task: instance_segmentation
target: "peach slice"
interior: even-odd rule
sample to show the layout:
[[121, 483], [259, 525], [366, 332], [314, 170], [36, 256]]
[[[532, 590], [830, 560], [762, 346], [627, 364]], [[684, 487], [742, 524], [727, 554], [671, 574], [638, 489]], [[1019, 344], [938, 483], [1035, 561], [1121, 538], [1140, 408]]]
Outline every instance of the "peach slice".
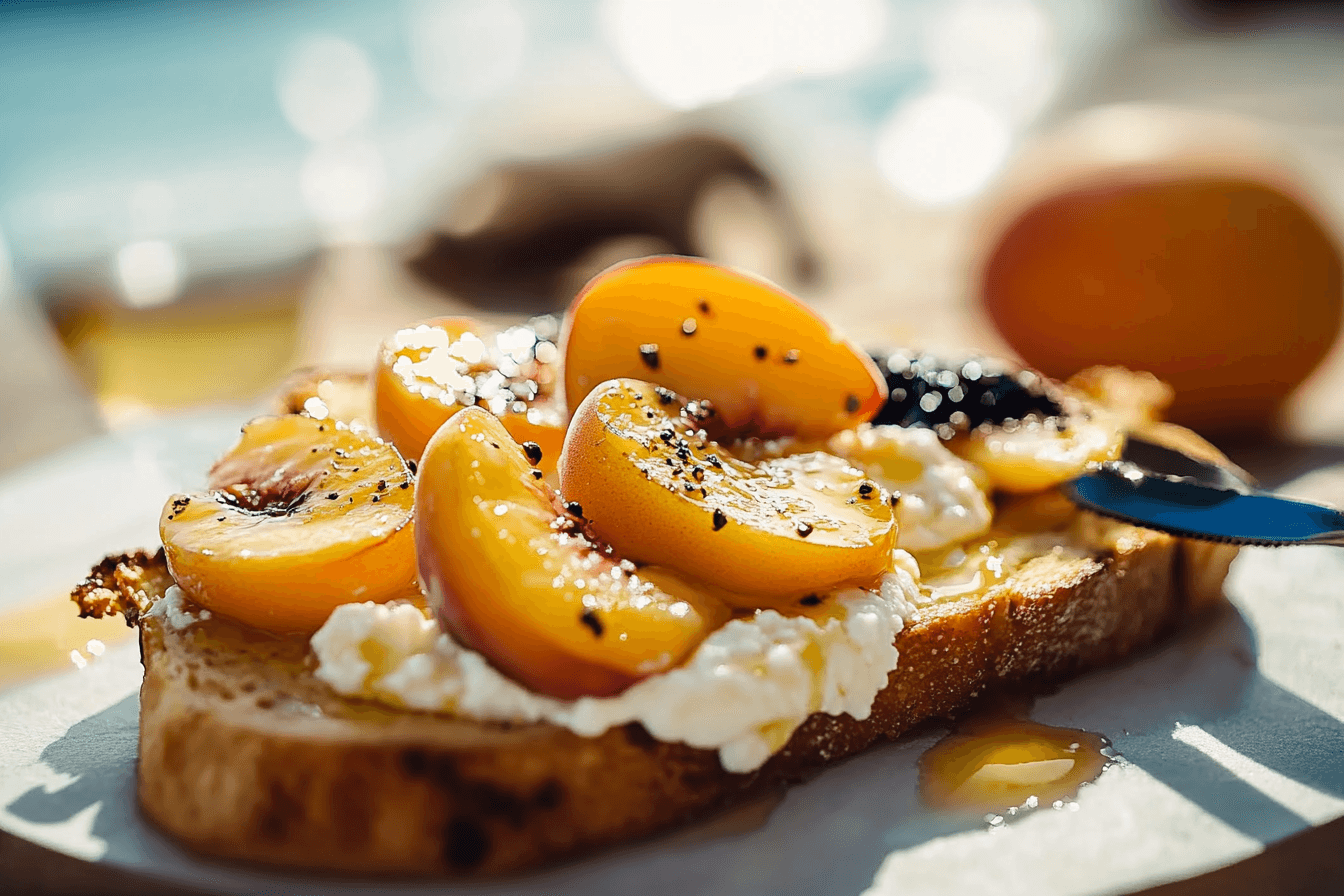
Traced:
[[558, 379], [558, 351], [554, 343], [532, 326], [518, 326], [494, 334], [470, 318], [443, 318], [431, 320], [400, 330], [380, 346], [374, 372], [374, 413], [380, 435], [392, 441], [406, 457], [419, 460], [430, 438], [444, 422], [463, 407], [482, 406], [501, 418], [519, 441], [535, 441], [542, 450], [543, 470], [553, 470], [563, 439], [565, 416], [562, 406], [552, 398]]
[[583, 401], [571, 422], [559, 468], [563, 494], [582, 505], [583, 515], [597, 535], [631, 560], [666, 565], [684, 574], [738, 593], [753, 606], [771, 606], [783, 600], [852, 584], [869, 585], [889, 568], [897, 528], [889, 494], [843, 460], [822, 452], [801, 453], [749, 463], [733, 456], [707, 437], [702, 425], [709, 411], [702, 402], [687, 402], [667, 389], [628, 378], [602, 384]]
[[336, 604], [418, 596], [411, 518], [414, 500], [410, 471], [394, 448], [360, 429], [300, 415], [258, 418], [244, 427], [241, 440], [213, 466], [208, 479], [209, 491], [172, 496], [161, 514], [160, 531], [170, 572], [184, 592], [202, 606], [254, 626], [280, 633], [310, 633], [320, 627]]
[[693, 258], [659, 257], [618, 265], [595, 278], [580, 293], [569, 310], [563, 339], [566, 400], [571, 414], [598, 384], [621, 376], [655, 381], [684, 395], [713, 401], [722, 424], [737, 435], [798, 435], [804, 438], [822, 438], [870, 419], [885, 401], [885, 384], [872, 359], [842, 338], [801, 302], [769, 283]]
[[347, 424], [358, 423], [371, 427], [374, 420], [368, 372], [329, 369], [320, 367], [310, 367], [294, 371], [279, 388], [278, 410], [283, 413], [300, 414], [331, 421], [340, 421]]
[[1119, 420], [1104, 411], [1098, 410], [1042, 421], [1034, 418], [1023, 421], [1012, 421], [1002, 426], [982, 426], [947, 444], [952, 451], [978, 466], [988, 475], [992, 489], [1012, 493], [1026, 493], [1044, 490], [1080, 475], [1090, 464], [1118, 458], [1124, 442], [1124, 430]]
[[482, 408], [467, 408], [457, 414], [433, 436], [422, 459], [415, 509], [420, 576], [431, 604], [445, 627], [507, 674], [533, 690], [565, 699], [616, 694], [641, 678], [676, 665], [729, 615], [728, 608], [664, 571], [643, 571], [589, 540], [579, 520], [568, 513], [499, 420]]

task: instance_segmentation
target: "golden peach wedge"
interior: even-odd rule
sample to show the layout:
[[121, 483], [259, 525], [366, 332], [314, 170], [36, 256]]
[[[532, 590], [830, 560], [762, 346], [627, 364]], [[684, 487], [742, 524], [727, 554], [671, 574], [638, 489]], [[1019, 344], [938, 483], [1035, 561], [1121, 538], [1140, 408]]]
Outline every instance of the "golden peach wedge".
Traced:
[[371, 426], [374, 420], [372, 408], [369, 378], [368, 373], [314, 367], [294, 371], [280, 387], [279, 410], [283, 413], [302, 414], [322, 420], [339, 421], [348, 424], [356, 423]]
[[210, 471], [208, 491], [173, 496], [163, 510], [159, 526], [169, 568], [180, 588], [199, 605], [254, 626], [280, 633], [311, 633], [322, 625], [335, 605], [355, 601], [381, 601], [418, 595], [412, 527], [414, 493], [410, 470], [394, 448], [361, 429], [299, 415], [258, 418], [244, 427], [241, 439]]
[[888, 569], [897, 529], [890, 495], [844, 460], [818, 451], [748, 462], [738, 459], [708, 438], [702, 425], [710, 410], [701, 402], [687, 402], [668, 389], [645, 382], [625, 379], [605, 382], [587, 396], [573, 417], [559, 465], [563, 495], [581, 505], [585, 519], [599, 538], [633, 561], [665, 566], [736, 593], [750, 606], [775, 606], [781, 601], [846, 585], [869, 585]]
[[648, 574], [589, 540], [579, 519], [567, 511], [499, 419], [480, 407], [461, 410], [433, 436], [423, 456], [416, 495], [415, 514], [420, 577], [431, 604], [445, 627], [507, 674], [533, 690], [565, 699], [616, 694], [641, 678], [676, 665], [729, 615], [728, 608], [664, 571]]
[[1014, 493], [1034, 492], [1049, 488], [1080, 475], [1090, 464], [1118, 458], [1124, 442], [1124, 432], [1119, 420], [1103, 410], [1043, 420], [1034, 417], [1019, 421], [1010, 421], [1002, 426], [982, 426], [948, 443], [949, 448], [984, 471], [993, 489]]
[[595, 278], [582, 290], [569, 309], [563, 341], [566, 402], [572, 414], [586, 396], [601, 383], [621, 376], [651, 380], [682, 394], [712, 400], [726, 429], [738, 435], [824, 437], [872, 418], [886, 398], [884, 382], [872, 360], [841, 337], [801, 302], [769, 283], [693, 258], [659, 257], [620, 264]]
[[393, 442], [405, 457], [419, 460], [430, 438], [444, 422], [463, 407], [481, 406], [500, 417], [521, 441], [534, 441], [543, 449], [543, 465], [552, 469], [563, 439], [565, 415], [562, 406], [552, 398], [558, 379], [556, 346], [530, 326], [513, 327], [496, 334], [470, 318], [439, 318], [401, 329], [380, 346], [374, 372], [374, 412], [379, 434]]

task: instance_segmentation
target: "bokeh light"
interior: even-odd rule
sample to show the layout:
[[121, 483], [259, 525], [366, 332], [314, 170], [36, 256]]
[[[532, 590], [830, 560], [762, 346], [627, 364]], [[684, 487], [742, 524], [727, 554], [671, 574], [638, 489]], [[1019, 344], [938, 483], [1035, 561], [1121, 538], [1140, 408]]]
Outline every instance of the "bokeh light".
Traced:
[[1005, 162], [1011, 145], [1011, 131], [1005, 119], [979, 102], [955, 94], [930, 92], [903, 104], [886, 121], [879, 132], [875, 149], [875, 159], [882, 173], [895, 187], [912, 200], [925, 205], [943, 205], [967, 199], [983, 188]]
[[923, 39], [923, 54], [935, 89], [967, 97], [983, 104], [1015, 122], [1034, 116], [1052, 96], [1060, 73], [1051, 21], [1032, 0], [962, 0], [944, 7], [931, 22]]
[[837, 74], [858, 65], [878, 47], [885, 31], [887, 6], [879, 0], [832, 0], [826, 4], [805, 0], [606, 0], [601, 8], [602, 29], [617, 56], [639, 86], [656, 99], [677, 109], [688, 109], [732, 98], [750, 88], [791, 78]]
[[176, 297], [181, 286], [184, 270], [178, 254], [170, 242], [162, 240], [143, 240], [126, 245], [119, 250], [116, 257], [117, 280], [126, 303], [134, 307], [145, 308], [165, 304]]
[[527, 43], [527, 29], [523, 14], [512, 0], [456, 0], [452, 2], [420, 2], [410, 8], [409, 31], [411, 57], [419, 83], [429, 95], [446, 104], [483, 99], [507, 87], [517, 76], [522, 66]]
[[304, 161], [300, 171], [300, 186], [305, 202], [321, 223], [335, 226], [355, 224], [367, 218], [380, 207], [385, 194], [386, 174], [383, 159], [376, 147], [366, 141], [318, 144]]
[[280, 105], [288, 122], [302, 135], [313, 141], [331, 140], [348, 134], [371, 117], [378, 103], [378, 85], [376, 73], [363, 50], [346, 40], [328, 35], [313, 35], [300, 41], [282, 67], [277, 86]]

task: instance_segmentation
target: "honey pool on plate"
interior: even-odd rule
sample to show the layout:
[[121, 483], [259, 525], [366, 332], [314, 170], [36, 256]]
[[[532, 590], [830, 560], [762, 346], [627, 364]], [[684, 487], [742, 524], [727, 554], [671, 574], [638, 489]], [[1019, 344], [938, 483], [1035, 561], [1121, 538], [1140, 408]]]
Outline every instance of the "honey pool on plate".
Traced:
[[91, 619], [80, 618], [76, 607], [67, 595], [61, 595], [13, 609], [0, 612], [0, 688], [5, 688], [31, 678], [74, 666], [80, 668], [95, 660], [106, 647], [129, 639], [134, 632], [119, 616]]
[[919, 760], [921, 797], [931, 808], [956, 812], [1003, 813], [1023, 807], [1049, 806], [1074, 799], [1082, 785], [1093, 782], [1115, 757], [1108, 740], [1100, 735], [1075, 729], [1055, 727], [1005, 714], [992, 714], [968, 719], [930, 749]]

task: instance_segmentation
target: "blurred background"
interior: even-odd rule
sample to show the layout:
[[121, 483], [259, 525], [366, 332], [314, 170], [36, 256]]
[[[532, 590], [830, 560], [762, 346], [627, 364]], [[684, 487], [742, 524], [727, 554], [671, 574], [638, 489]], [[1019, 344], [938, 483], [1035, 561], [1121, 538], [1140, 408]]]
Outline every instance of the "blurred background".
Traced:
[[562, 309], [587, 278], [618, 259], [666, 251], [698, 254], [765, 275], [806, 299], [868, 346], [1007, 353], [1061, 376], [1094, 361], [1152, 367], [1179, 386], [1177, 416], [1216, 436], [1344, 445], [1344, 361], [1334, 347], [1340, 324], [1339, 242], [1344, 223], [1344, 15], [1331, 4], [1057, 0], [457, 0], [341, 4], [2, 1], [0, 21], [0, 470], [101, 432], [221, 403], [257, 407], [294, 368], [316, 364], [367, 369], [380, 339], [419, 317], [465, 313], [502, 321]]

